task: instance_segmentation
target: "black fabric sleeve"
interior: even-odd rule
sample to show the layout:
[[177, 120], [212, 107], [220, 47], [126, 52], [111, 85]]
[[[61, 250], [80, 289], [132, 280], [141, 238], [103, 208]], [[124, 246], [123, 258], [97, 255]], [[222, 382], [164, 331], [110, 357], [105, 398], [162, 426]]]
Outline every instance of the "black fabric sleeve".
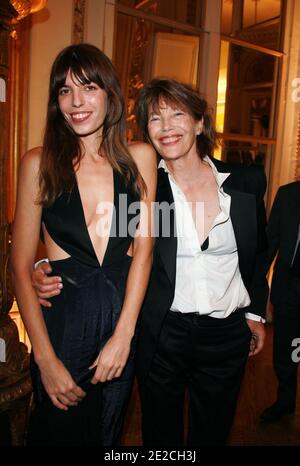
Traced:
[[272, 206], [268, 224], [266, 229], [268, 242], [268, 269], [273, 261], [277, 253], [279, 248], [280, 236], [280, 221], [281, 201], [282, 197], [281, 192], [283, 191], [279, 188], [276, 195]]
[[257, 230], [256, 254], [252, 280], [248, 291], [249, 291], [251, 302], [250, 306], [246, 310], [247, 312], [255, 314], [265, 318], [267, 301], [269, 292], [268, 282], [266, 276], [268, 268], [268, 243], [266, 233], [266, 213], [264, 199], [266, 188], [266, 177], [263, 170], [253, 170], [251, 173], [251, 178], [250, 182], [254, 188], [256, 197]]

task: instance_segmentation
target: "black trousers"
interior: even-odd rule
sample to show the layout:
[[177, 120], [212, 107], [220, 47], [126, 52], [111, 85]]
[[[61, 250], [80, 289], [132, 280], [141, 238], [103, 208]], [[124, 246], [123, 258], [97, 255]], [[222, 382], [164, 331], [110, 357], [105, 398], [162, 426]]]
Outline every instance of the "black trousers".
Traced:
[[142, 425], [144, 446], [184, 446], [184, 426], [183, 417], [185, 392], [188, 391], [189, 405], [188, 438], [186, 443], [190, 446], [224, 445], [232, 425], [237, 400], [246, 362], [248, 357], [251, 334], [243, 312], [239, 311], [224, 319], [219, 319], [193, 314], [182, 314], [169, 311], [163, 325], [158, 344], [150, 371], [144, 383], [140, 384], [140, 392], [142, 412]]
[[277, 400], [280, 405], [291, 410], [295, 410], [297, 387], [297, 375], [298, 363], [292, 360], [292, 353], [295, 348], [292, 344], [293, 340], [300, 337], [300, 278], [294, 276], [290, 281], [288, 287], [284, 292], [280, 303], [274, 305], [274, 328], [273, 351], [273, 357], [274, 367], [278, 381], [278, 387]]

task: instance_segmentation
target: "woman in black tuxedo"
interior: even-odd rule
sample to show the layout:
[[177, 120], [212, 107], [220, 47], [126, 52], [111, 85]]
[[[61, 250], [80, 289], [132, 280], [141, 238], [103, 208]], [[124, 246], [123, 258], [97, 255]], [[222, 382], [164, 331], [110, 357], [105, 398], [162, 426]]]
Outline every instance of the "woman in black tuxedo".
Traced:
[[[266, 182], [263, 170], [257, 167], [230, 166], [212, 158], [215, 141], [215, 135], [206, 102], [194, 89], [173, 80], [155, 78], [141, 90], [137, 103], [136, 116], [146, 140], [152, 143], [162, 159], [159, 164], [157, 200], [159, 204], [156, 219], [158, 226], [153, 265], [148, 290], [141, 315], [138, 357], [138, 372], [142, 411], [143, 440], [145, 445], [180, 446], [184, 444], [183, 412], [185, 391], [188, 392], [189, 405], [188, 446], [221, 445], [225, 443], [233, 421], [236, 403], [248, 355], [255, 355], [262, 349], [264, 341], [264, 318], [268, 288], [265, 275], [266, 250], [264, 197]], [[169, 229], [165, 228], [166, 218], [170, 218]], [[168, 205], [173, 207], [167, 215]]]

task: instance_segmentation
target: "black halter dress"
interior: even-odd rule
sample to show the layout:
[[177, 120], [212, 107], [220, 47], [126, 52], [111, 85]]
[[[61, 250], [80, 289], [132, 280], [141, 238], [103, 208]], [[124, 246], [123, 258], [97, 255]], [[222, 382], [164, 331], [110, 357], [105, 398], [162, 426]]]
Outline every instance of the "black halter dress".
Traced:
[[127, 255], [139, 218], [139, 199], [127, 189], [119, 172], [113, 171], [114, 189], [114, 208], [109, 239], [102, 264], [98, 261], [88, 232], [79, 191], [77, 183], [71, 193], [62, 193], [50, 208], [43, 208], [42, 220], [51, 238], [65, 251], [69, 254], [69, 258], [50, 262], [53, 275], [62, 276], [63, 288], [61, 294], [51, 299], [52, 307], [42, 309], [51, 342], [57, 355], [68, 369], [74, 379], [88, 394], [76, 407], [69, 407], [68, 411], [62, 411], [53, 405], [42, 385], [39, 369], [32, 358], [32, 376], [34, 391], [35, 407], [32, 414], [28, 436], [28, 445], [100, 445], [109, 446], [119, 444], [122, 425], [133, 379], [135, 343], [134, 339], [128, 361], [120, 378], [95, 385], [90, 384], [92, 373], [88, 368], [95, 360], [101, 349], [112, 334], [122, 306], [131, 257]]

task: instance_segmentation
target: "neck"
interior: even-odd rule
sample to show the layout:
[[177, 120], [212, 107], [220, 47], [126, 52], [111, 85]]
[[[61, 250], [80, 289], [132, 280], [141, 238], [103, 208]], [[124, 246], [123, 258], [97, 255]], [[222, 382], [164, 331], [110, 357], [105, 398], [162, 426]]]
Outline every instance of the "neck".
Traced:
[[94, 135], [96, 134], [90, 134], [92, 135], [85, 136], [81, 138], [81, 142], [83, 146], [83, 148], [84, 158], [93, 159], [99, 160], [99, 149], [101, 142], [101, 137]]
[[166, 161], [167, 167], [176, 182], [180, 185], [189, 185], [195, 182], [199, 182], [200, 176], [206, 176], [208, 170], [211, 171], [209, 164], [201, 159], [197, 154], [196, 156], [192, 157], [185, 157], [184, 159], [180, 159], [172, 161]]

